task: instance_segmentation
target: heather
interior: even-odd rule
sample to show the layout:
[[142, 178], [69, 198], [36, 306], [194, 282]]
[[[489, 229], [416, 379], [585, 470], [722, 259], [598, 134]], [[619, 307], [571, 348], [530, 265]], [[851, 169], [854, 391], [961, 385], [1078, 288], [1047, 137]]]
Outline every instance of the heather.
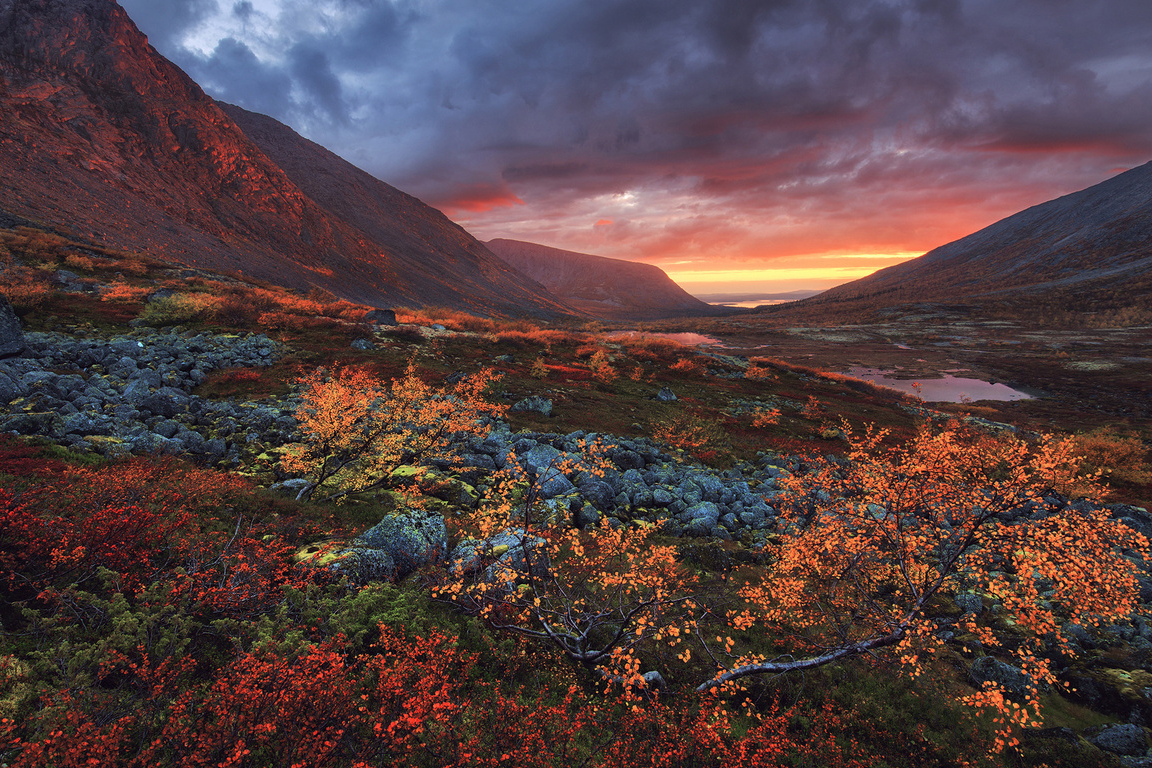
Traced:
[[1151, 714], [1137, 691], [1152, 644], [1144, 615], [1147, 512], [1107, 498], [1109, 481], [1134, 502], [1146, 497], [1146, 452], [1122, 429], [1042, 437], [971, 413], [937, 411], [890, 391], [767, 356], [748, 359], [644, 337], [612, 337], [602, 325], [483, 318], [451, 310], [397, 308], [395, 325], [364, 320], [367, 309], [317, 293], [304, 296], [235, 275], [187, 274], [162, 263], [27, 232], [9, 235], [5, 291], [24, 322], [27, 351], [1, 363], [7, 398], [0, 449], [3, 590], [0, 701], [4, 760], [11, 765], [686, 765], [1114, 765], [1120, 758], [1088, 740], [1115, 744]]

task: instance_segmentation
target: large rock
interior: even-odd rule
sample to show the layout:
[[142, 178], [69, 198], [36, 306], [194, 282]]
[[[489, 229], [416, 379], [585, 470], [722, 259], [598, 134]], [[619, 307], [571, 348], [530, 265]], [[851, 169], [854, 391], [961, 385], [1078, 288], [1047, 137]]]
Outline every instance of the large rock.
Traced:
[[1148, 749], [1147, 739], [1143, 728], [1134, 724], [1114, 724], [1100, 727], [1089, 734], [1089, 741], [1101, 749], [1115, 754], [1129, 756], [1145, 756]]
[[378, 325], [395, 326], [397, 323], [396, 313], [392, 310], [386, 309], [375, 309], [366, 312], [362, 319], [364, 322]]
[[336, 553], [340, 559], [333, 565], [333, 569], [351, 574], [357, 581], [364, 582], [376, 580], [397, 580], [425, 565], [442, 562], [447, 552], [447, 533], [443, 517], [438, 514], [417, 510], [405, 509], [387, 517], [352, 541], [348, 548]]
[[11, 357], [20, 354], [26, 349], [26, 345], [20, 323], [8, 299], [0, 294], [0, 358]]
[[537, 396], [531, 396], [514, 403], [510, 410], [513, 412], [537, 412], [544, 416], [551, 416], [553, 404], [551, 400]]
[[537, 475], [558, 465], [563, 457], [558, 449], [546, 444], [537, 444], [521, 457], [521, 463], [533, 473]]
[[969, 672], [971, 680], [979, 686], [986, 682], [991, 682], [1003, 688], [1005, 692], [1011, 696], [1022, 697], [1028, 693], [1032, 685], [1032, 678], [1021, 669], [989, 656], [982, 656], [973, 663]]
[[[523, 528], [511, 528], [496, 535], [485, 541], [469, 539], [460, 542], [448, 558], [449, 572], [455, 576], [477, 573], [487, 565], [485, 580], [494, 580], [516, 575], [526, 575], [526, 566], [530, 556], [536, 568], [542, 566], [540, 559], [546, 556], [541, 548], [546, 544], [545, 539], [527, 534]], [[539, 551], [539, 557], [531, 557]]]

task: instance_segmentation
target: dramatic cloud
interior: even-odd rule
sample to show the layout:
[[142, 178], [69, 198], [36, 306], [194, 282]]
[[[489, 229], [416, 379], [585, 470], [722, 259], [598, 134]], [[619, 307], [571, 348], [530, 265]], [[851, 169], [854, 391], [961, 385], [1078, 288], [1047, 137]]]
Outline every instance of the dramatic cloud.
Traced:
[[711, 0], [245, 0], [241, 2], [123, 0], [124, 6], [157, 46], [219, 98], [271, 114], [377, 176], [444, 209], [479, 237], [515, 237], [571, 249], [651, 261], [684, 273], [814, 263], [831, 254], [894, 254], [924, 251], [1032, 204], [1096, 183], [1114, 172], [1152, 159], [1152, 5], [1145, 0]]

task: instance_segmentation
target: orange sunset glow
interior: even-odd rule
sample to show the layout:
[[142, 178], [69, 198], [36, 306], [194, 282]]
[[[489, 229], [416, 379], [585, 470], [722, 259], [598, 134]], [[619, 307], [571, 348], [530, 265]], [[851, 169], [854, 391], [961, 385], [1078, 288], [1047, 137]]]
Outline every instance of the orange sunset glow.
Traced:
[[878, 768], [1152, 768], [1152, 0], [0, 0], [0, 768]]
[[828, 287], [963, 237], [1015, 212], [1101, 181], [1152, 158], [1152, 54], [1142, 31], [1152, 27], [1152, 6], [1133, 0], [1109, 0], [1107, 14], [1075, 2], [1043, 7], [969, 0], [774, 4], [732, 0], [709, 4], [634, 0], [598, 6], [567, 0], [510, 8], [433, 6], [408, 14], [391, 2], [323, 3], [311, 9], [281, 0], [195, 4], [126, 0], [124, 4], [156, 46], [216, 97], [275, 117], [378, 177], [439, 208], [481, 240], [504, 238], [657, 265], [690, 286]]

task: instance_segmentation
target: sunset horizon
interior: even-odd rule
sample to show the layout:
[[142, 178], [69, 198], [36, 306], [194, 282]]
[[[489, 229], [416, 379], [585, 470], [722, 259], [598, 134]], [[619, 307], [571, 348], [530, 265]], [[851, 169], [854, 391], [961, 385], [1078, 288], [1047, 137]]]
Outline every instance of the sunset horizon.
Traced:
[[123, 5], [159, 51], [187, 71], [211, 96], [276, 118], [350, 162], [441, 210], [479, 239], [510, 238], [577, 252], [655, 264], [688, 286], [760, 282], [817, 289], [863, 276], [872, 270], [833, 257], [885, 253], [871, 269], [924, 253], [1034, 205], [1083, 189], [1152, 159], [1151, 6], [1113, 0], [1105, 12], [1073, 4], [1032, 8], [966, 0], [808, 4], [729, 1], [711, 6], [638, 0], [593, 6], [562, 0], [523, 7], [393, 2], [329, 2], [304, 6], [284, 0], [246, 0], [234, 3], [126, 0]]

